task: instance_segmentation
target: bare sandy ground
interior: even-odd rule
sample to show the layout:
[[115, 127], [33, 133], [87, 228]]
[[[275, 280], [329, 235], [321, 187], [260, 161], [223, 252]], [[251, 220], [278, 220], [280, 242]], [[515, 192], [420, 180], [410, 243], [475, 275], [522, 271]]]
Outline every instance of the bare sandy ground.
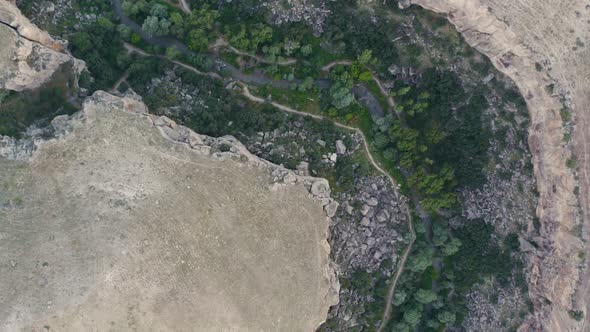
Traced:
[[[490, 58], [496, 67], [514, 80], [527, 101], [532, 121], [529, 143], [533, 157], [540, 198], [537, 213], [541, 222], [541, 246], [532, 259], [531, 286], [530, 293], [535, 303], [536, 313], [535, 321], [524, 325], [523, 329], [537, 329], [551, 331], [590, 331], [588, 300], [590, 296], [588, 269], [582, 271], [579, 266], [588, 266], [588, 260], [581, 261], [584, 254], [589, 258], [590, 254], [581, 239], [588, 239], [590, 205], [588, 192], [590, 185], [588, 174], [590, 164], [588, 147], [590, 136], [590, 29], [590, 2], [586, 0], [412, 0], [405, 2], [419, 5], [434, 11], [446, 14], [469, 43]], [[578, 213], [578, 199], [573, 191], [577, 183], [571, 170], [566, 167], [565, 162], [572, 154], [563, 139], [564, 130], [559, 110], [563, 107], [558, 93], [565, 94], [575, 114], [574, 149], [579, 168], [579, 197], [582, 207], [584, 235], [576, 230], [582, 222]], [[577, 322], [568, 315], [569, 310], [585, 310], [586, 321]], [[553, 83], [557, 86], [552, 94], [547, 86]]]
[[[327, 240], [328, 218], [316, 196], [310, 195], [310, 184], [325, 183], [318, 179], [302, 178], [263, 161], [252, 161], [252, 155], [241, 154], [240, 146], [228, 144], [231, 153], [212, 155], [210, 146], [200, 141], [212, 139], [190, 133], [190, 144], [181, 144], [164, 138], [160, 130], [174, 138], [181, 129], [163, 119], [121, 111], [145, 107], [141, 103], [100, 93], [86, 102], [83, 115], [72, 121], [72, 132], [42, 145], [30, 161], [13, 161], [0, 158], [0, 331], [34, 330], [86, 331], [312, 331], [325, 320], [329, 306], [337, 301], [332, 269], [329, 265]], [[314, 193], [325, 194], [327, 188], [316, 185]], [[277, 184], [277, 168], [285, 179]]]

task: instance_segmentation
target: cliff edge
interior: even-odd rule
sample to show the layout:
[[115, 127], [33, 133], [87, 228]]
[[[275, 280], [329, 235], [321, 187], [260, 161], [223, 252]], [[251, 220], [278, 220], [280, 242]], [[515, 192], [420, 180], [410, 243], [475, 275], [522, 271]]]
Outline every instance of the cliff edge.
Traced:
[[60, 116], [52, 121], [53, 138], [26, 142], [5, 138], [0, 143], [0, 181], [3, 185], [0, 197], [0, 287], [0, 330], [39, 330], [45, 327], [62, 331], [99, 330], [193, 330], [314, 331], [326, 318], [329, 307], [338, 301], [338, 282], [329, 258], [328, 225], [338, 206], [331, 198], [327, 180], [303, 176], [252, 155], [232, 137], [213, 138], [197, 134], [165, 117], [151, 116], [137, 95], [115, 96], [99, 91], [84, 102], [83, 110], [72, 116]]
[[[521, 326], [521, 330], [572, 331], [585, 331], [589, 329], [588, 314], [590, 291], [588, 283], [588, 249], [585, 244], [590, 226], [588, 192], [590, 185], [587, 172], [590, 167], [587, 145], [590, 97], [590, 51], [585, 45], [590, 41], [590, 3], [577, 0], [546, 0], [540, 1], [518, 0], [403, 0], [401, 6], [415, 4], [446, 16], [470, 45], [489, 57], [496, 68], [514, 80], [526, 100], [532, 122], [529, 132], [529, 143], [540, 197], [537, 212], [540, 222], [539, 229], [530, 224], [527, 235], [521, 241], [531, 242], [536, 248], [529, 256], [529, 291], [535, 307], [535, 317], [528, 320]], [[579, 311], [586, 316], [585, 320], [574, 319]], [[566, 117], [573, 111], [573, 123]], [[573, 128], [573, 142], [567, 139]]]

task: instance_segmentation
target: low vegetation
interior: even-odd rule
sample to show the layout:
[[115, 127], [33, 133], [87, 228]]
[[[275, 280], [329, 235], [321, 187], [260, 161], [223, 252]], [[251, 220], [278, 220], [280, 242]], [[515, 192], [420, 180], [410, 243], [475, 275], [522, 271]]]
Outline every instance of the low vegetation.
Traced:
[[[282, 89], [269, 85], [256, 87], [257, 94], [310, 113], [319, 114], [359, 127], [365, 134], [379, 163], [394, 176], [414, 204], [417, 240], [394, 295], [394, 316], [387, 329], [398, 331], [437, 331], [461, 325], [467, 314], [466, 295], [480, 283], [490, 281], [502, 287], [513, 285], [526, 292], [517, 234], [513, 233], [504, 238], [496, 236], [493, 227], [480, 220], [463, 219], [457, 193], [459, 189], [483, 187], [487, 180], [488, 152], [492, 142], [503, 145], [502, 130], [492, 131], [486, 113], [492, 106], [488, 98], [491, 93], [500, 97], [499, 112], [510, 121], [515, 115], [504, 110], [509, 106], [522, 112], [527, 107], [518, 92], [495, 81], [487, 85], [479, 83], [491, 71], [489, 61], [476, 58], [475, 54], [441, 18], [416, 9], [400, 12], [395, 2], [375, 6], [374, 11], [360, 9], [354, 0], [327, 2], [331, 11], [324, 34], [314, 38], [310, 28], [299, 22], [274, 26], [266, 23], [266, 12], [256, 0], [227, 2], [200, 1], [189, 15], [164, 1], [124, 0], [124, 12], [153, 36], [166, 36], [184, 42], [195, 55], [188, 57], [178, 51], [150, 46], [118, 22], [108, 12], [70, 37], [72, 54], [86, 61], [90, 74], [83, 83], [89, 90], [108, 89], [127, 71], [127, 83], [142, 96], [152, 111], [167, 115], [201, 133], [216, 136], [231, 134], [245, 141], [251, 140], [260, 132], [289, 131], [296, 119], [279, 112], [267, 104], [253, 105], [225, 87], [222, 82], [200, 76], [155, 57], [133, 57], [123, 47], [124, 40], [151, 52], [188, 62], [203, 70], [215, 70], [209, 48], [220, 37], [237, 49], [268, 60], [269, 64], [258, 64], [251, 70], [259, 70], [269, 77], [294, 82], [292, 89]], [[320, 161], [327, 151], [314, 143], [315, 137], [301, 142], [313, 174], [329, 178], [336, 191], [353, 190], [354, 178], [370, 172], [357, 156], [339, 159], [332, 169]], [[343, 279], [343, 287], [373, 299], [365, 307], [365, 324], [374, 329], [382, 318], [388, 278], [379, 272], [371, 274], [360, 271]], [[178, 105], [177, 92], [152, 85], [152, 80], [172, 70], [194, 92], [199, 104], [181, 112], [169, 111]], [[351, 89], [358, 84], [367, 86], [387, 112], [384, 117], [373, 116], [355, 97]], [[303, 126], [323, 140], [333, 142], [342, 134], [331, 122], [303, 119]], [[396, 107], [391, 110], [372, 76], [396, 83], [390, 89]], [[445, 64], [463, 57], [470, 68], [468, 79]], [[419, 71], [420, 77], [400, 78], [387, 70], [393, 65]], [[295, 169], [299, 159], [269, 154], [265, 158]], [[1, 130], [14, 136], [30, 122], [25, 119], [14, 122]], [[333, 60], [348, 60], [351, 64], [335, 66], [327, 73], [320, 69]], [[416, 33], [427, 37], [433, 46], [422, 44], [411, 37]], [[236, 66], [238, 57], [227, 52], [222, 58]], [[16, 97], [8, 95], [0, 105], [10, 105]], [[278, 66], [285, 59], [297, 60], [290, 66]], [[524, 135], [525, 120], [518, 132]], [[409, 22], [408, 15], [414, 15], [417, 20]], [[575, 167], [575, 161], [568, 160], [568, 166]], [[326, 328], [337, 323], [328, 320]]]

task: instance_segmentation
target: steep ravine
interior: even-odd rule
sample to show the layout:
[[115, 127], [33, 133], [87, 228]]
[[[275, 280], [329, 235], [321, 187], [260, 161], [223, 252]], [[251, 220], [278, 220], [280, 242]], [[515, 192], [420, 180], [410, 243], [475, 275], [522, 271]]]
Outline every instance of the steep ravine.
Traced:
[[[531, 119], [529, 142], [539, 194], [537, 213], [540, 223], [539, 230], [530, 224], [522, 240], [532, 241], [537, 248], [529, 256], [529, 291], [535, 307], [535, 314], [520, 326], [523, 331], [537, 330], [556, 331], [568, 330], [585, 331], [584, 322], [573, 319], [570, 314], [577, 310], [587, 312], [588, 291], [583, 287], [587, 282], [582, 266], [586, 265], [582, 260], [586, 251], [583, 242], [584, 232], [575, 230], [582, 228], [581, 222], [588, 226], [587, 184], [580, 186], [579, 197], [586, 216], [582, 222], [578, 213], [578, 198], [575, 193], [576, 178], [571, 169], [566, 166], [566, 160], [574, 160], [567, 142], [564, 138], [564, 123], [560, 111], [564, 106], [560, 97], [564, 97], [571, 110], [576, 112], [577, 129], [574, 136], [574, 146], [577, 156], [579, 170], [585, 170], [590, 166], [586, 158], [585, 143], [586, 119], [588, 115], [583, 108], [589, 96], [583, 92], [583, 87], [588, 87], [588, 66], [584, 64], [584, 57], [588, 58], [582, 41], [587, 41], [587, 34], [575, 25], [586, 24], [585, 20], [577, 22], [590, 7], [582, 1], [556, 1], [548, 0], [531, 3], [526, 1], [476, 0], [410, 0], [402, 2], [404, 7], [414, 4], [447, 16], [470, 45], [489, 57], [496, 68], [513, 79], [526, 100]], [[582, 171], [576, 179], [584, 184], [586, 180]], [[579, 47], [573, 47], [572, 37]]]

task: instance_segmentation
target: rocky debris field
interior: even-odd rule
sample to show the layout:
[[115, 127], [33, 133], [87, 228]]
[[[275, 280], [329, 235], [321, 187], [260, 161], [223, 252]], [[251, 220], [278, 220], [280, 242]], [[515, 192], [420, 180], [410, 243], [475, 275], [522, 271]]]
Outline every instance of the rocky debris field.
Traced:
[[[390, 183], [383, 177], [365, 177], [358, 180], [354, 191], [340, 194], [336, 199], [340, 203], [341, 209], [333, 220], [332, 233], [332, 242], [335, 248], [333, 255], [337, 264], [342, 268], [348, 271], [356, 271], [361, 270], [371, 273], [377, 271], [381, 266], [384, 260], [391, 260], [395, 266], [397, 253], [404, 245], [404, 235], [399, 233], [405, 226], [407, 219], [405, 212], [406, 201], [396, 199]], [[394, 265], [382, 272], [389, 276], [394, 270]]]
[[315, 35], [318, 36], [323, 32], [325, 21], [330, 12], [326, 7], [323, 1], [305, 0], [290, 0], [286, 2], [278, 0], [264, 1], [264, 6], [268, 8], [271, 14], [271, 21], [275, 24], [279, 25], [283, 23], [298, 22], [303, 22], [311, 27]]

